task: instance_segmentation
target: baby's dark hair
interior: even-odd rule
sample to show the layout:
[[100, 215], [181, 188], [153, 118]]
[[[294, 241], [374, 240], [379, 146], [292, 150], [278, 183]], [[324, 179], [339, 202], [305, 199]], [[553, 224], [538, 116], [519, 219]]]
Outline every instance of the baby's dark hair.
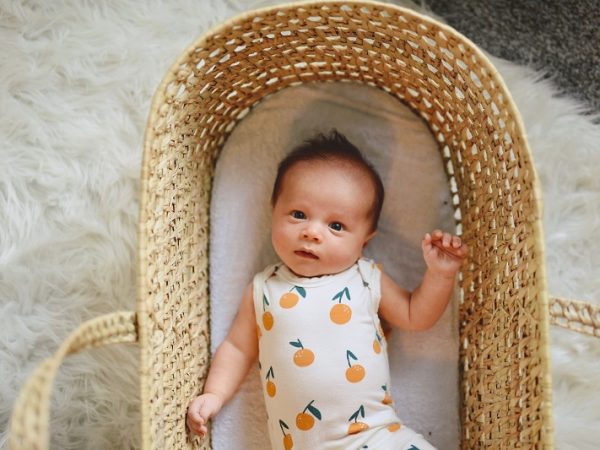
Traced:
[[343, 135], [333, 128], [328, 135], [320, 133], [297, 146], [280, 162], [271, 197], [271, 204], [274, 206], [281, 192], [284, 176], [292, 167], [301, 162], [322, 161], [340, 161], [349, 163], [367, 174], [373, 186], [375, 194], [373, 204], [370, 212], [372, 217], [372, 229], [376, 230], [382, 208], [384, 197], [384, 188], [381, 178], [373, 166], [363, 155], [360, 150]]

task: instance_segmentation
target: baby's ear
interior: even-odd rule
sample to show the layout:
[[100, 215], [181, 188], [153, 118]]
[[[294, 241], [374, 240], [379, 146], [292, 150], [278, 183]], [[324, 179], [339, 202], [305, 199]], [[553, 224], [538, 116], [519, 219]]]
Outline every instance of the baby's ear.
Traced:
[[364, 242], [363, 244], [363, 248], [367, 247], [366, 246], [373, 237], [377, 234], [377, 230], [375, 230], [366, 237]]

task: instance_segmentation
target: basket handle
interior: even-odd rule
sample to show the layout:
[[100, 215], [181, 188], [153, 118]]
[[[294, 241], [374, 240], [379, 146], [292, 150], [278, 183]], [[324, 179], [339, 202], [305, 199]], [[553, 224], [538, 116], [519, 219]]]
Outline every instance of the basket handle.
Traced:
[[[15, 404], [11, 420], [10, 445], [11, 450], [24, 450], [29, 449], [44, 450], [48, 449], [48, 429], [51, 386], [57, 370], [65, 357], [86, 349], [117, 343], [132, 343], [138, 341], [137, 318], [134, 312], [127, 311], [107, 314], [83, 323], [69, 335], [53, 356], [45, 360], [30, 377], [21, 390]], [[552, 324], [600, 338], [600, 307], [581, 301], [550, 296], [550, 320]]]
[[48, 431], [51, 387], [57, 370], [65, 357], [85, 349], [116, 343], [126, 343], [136, 342], [138, 338], [136, 313], [132, 312], [115, 312], [86, 321], [73, 331], [57, 350], [54, 355], [44, 361], [29, 378], [18, 395], [12, 415], [10, 435], [10, 449], [15, 450], [33, 449], [40, 450], [48, 449], [49, 443]]
[[550, 322], [554, 325], [560, 326], [583, 334], [600, 337], [600, 306], [593, 305], [589, 303], [581, 301], [550, 296]]

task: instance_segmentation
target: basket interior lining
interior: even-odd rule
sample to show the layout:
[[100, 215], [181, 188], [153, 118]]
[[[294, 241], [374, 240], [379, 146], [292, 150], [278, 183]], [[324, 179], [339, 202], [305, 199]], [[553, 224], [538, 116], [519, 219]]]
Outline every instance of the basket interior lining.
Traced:
[[[411, 290], [418, 284], [424, 270], [421, 248], [422, 231], [438, 228], [452, 230], [454, 226], [453, 208], [437, 144], [426, 125], [407, 107], [381, 90], [354, 83], [314, 83], [288, 88], [264, 100], [234, 129], [219, 157], [213, 185], [211, 213], [211, 327], [212, 351], [223, 340], [236, 313], [240, 295], [252, 275], [277, 260], [270, 244], [270, 193], [278, 162], [291, 147], [319, 131], [326, 132], [334, 126], [363, 151], [377, 168], [386, 186], [386, 200], [377, 236], [367, 246], [365, 256], [383, 264], [386, 272], [405, 288]], [[411, 333], [393, 332], [388, 341], [392, 379], [390, 389], [397, 402], [397, 409], [403, 423], [431, 438], [435, 444], [458, 447], [460, 429], [458, 416], [458, 304], [455, 299], [435, 328], [427, 333]], [[214, 448], [247, 448], [268, 448], [269, 444], [261, 388], [265, 373], [253, 368], [233, 404], [213, 422]]]

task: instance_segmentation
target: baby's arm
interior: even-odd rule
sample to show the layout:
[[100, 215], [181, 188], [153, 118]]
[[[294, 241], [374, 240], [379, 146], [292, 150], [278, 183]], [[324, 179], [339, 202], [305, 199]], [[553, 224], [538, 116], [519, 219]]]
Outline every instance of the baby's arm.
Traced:
[[204, 437], [207, 431], [207, 423], [209, 419], [217, 414], [225, 403], [232, 397], [243, 380], [258, 354], [258, 344], [252, 290], [252, 284], [250, 284], [245, 291], [236, 317], [226, 338], [218, 348], [214, 356], [202, 394], [194, 399], [189, 405], [187, 415], [187, 424], [191, 431]]
[[423, 255], [427, 265], [427, 269], [420, 285], [411, 293], [399, 287], [390, 277], [383, 273], [381, 284], [381, 296], [379, 312], [384, 320], [401, 329], [418, 331], [425, 330], [434, 325], [443, 313], [450, 299], [454, 284], [455, 275], [468, 251], [466, 245], [462, 244], [460, 238], [435, 230], [431, 235], [427, 233], [422, 241]]

